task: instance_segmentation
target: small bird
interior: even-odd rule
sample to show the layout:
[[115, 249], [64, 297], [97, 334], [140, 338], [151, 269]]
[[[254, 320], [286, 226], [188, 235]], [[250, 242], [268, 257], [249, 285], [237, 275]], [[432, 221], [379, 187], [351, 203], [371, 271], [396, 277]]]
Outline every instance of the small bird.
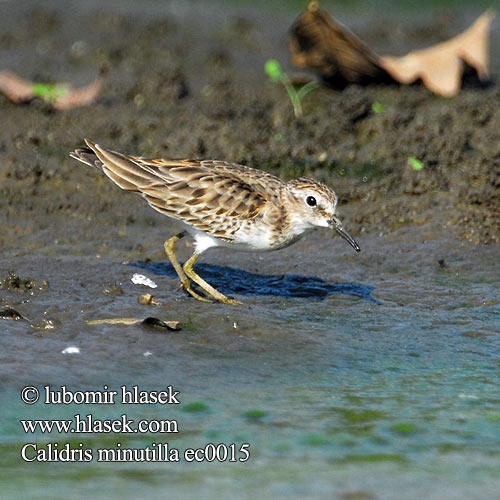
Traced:
[[[238, 305], [242, 303], [224, 295], [195, 273], [193, 266], [201, 254], [211, 247], [229, 247], [237, 250], [254, 252], [276, 250], [289, 246], [317, 227], [325, 227], [333, 229], [359, 253], [360, 248], [356, 241], [344, 228], [336, 213], [337, 197], [333, 190], [315, 180], [304, 177], [287, 182], [266, 172], [226, 161], [175, 159], [150, 159], [126, 155], [106, 149], [85, 138], [86, 148], [76, 149], [70, 156], [88, 165], [99, 168], [122, 189], [139, 193], [153, 209], [181, 223], [183, 230], [165, 242], [164, 247], [167, 255], [179, 277], [183, 289], [199, 301], [211, 302], [207, 296], [225, 304]], [[188, 233], [194, 240], [195, 251], [181, 268], [175, 253], [175, 244]], [[205, 296], [201, 295], [192, 288], [190, 279], [200, 286]]]

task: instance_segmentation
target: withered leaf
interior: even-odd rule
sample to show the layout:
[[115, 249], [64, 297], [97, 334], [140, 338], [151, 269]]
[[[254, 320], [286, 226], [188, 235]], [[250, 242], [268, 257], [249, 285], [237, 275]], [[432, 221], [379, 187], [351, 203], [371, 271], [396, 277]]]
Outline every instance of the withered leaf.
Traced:
[[56, 109], [65, 110], [89, 105], [97, 99], [102, 87], [102, 80], [99, 78], [84, 87], [76, 89], [70, 87], [68, 92], [55, 99], [53, 105]]
[[16, 103], [24, 102], [30, 100], [33, 96], [33, 82], [21, 78], [9, 71], [0, 71], [0, 91], [12, 101]]
[[488, 10], [468, 29], [454, 38], [426, 49], [413, 51], [403, 57], [379, 56], [351, 32], [318, 7], [317, 2], [313, 1], [308, 5], [308, 9], [292, 25], [289, 45], [293, 64], [316, 71], [327, 84], [341, 89], [349, 83], [392, 82], [403, 84], [410, 84], [420, 79], [429, 90], [447, 97], [457, 94], [460, 88], [465, 63], [474, 69], [481, 81], [487, 81], [489, 74], [488, 42], [490, 28], [494, 15]]
[[91, 325], [110, 324], [116, 324], [131, 325], [139, 323], [143, 321], [143, 318], [104, 318], [106, 319], [92, 320], [86, 320], [87, 324]]
[[102, 83], [101, 77], [83, 87], [76, 89], [70, 85], [61, 83], [53, 84], [41, 84], [24, 79], [12, 72], [8, 71], [0, 71], [0, 92], [12, 101], [18, 103], [28, 102], [38, 96], [42, 98], [56, 109], [65, 110], [88, 105], [95, 101], [101, 91]]
[[96, 320], [87, 320], [87, 324], [92, 325], [110, 324], [117, 325], [121, 324], [122, 325], [128, 326], [136, 324], [142, 324], [142, 325], [160, 328], [168, 330], [177, 331], [182, 329], [181, 325], [179, 321], [164, 321], [157, 318], [151, 317], [145, 318], [108, 318]]
[[385, 56], [381, 57], [381, 64], [399, 83], [410, 84], [419, 78], [429, 90], [444, 96], [455, 96], [460, 89], [462, 76], [464, 69], [464, 62], [476, 70], [478, 76], [481, 81], [486, 81], [489, 76], [489, 52], [488, 48], [490, 27], [494, 16], [490, 10], [480, 16], [471, 27], [454, 38], [426, 49], [413, 51], [403, 57], [397, 57]]
[[391, 77], [381, 66], [379, 56], [347, 28], [333, 18], [325, 11], [320, 9], [317, 2], [313, 1], [309, 3], [307, 10], [295, 21], [290, 30], [289, 46], [292, 63], [299, 67], [308, 68], [318, 72], [325, 83], [337, 88], [342, 88], [351, 83], [365, 84], [371, 81], [392, 81]]

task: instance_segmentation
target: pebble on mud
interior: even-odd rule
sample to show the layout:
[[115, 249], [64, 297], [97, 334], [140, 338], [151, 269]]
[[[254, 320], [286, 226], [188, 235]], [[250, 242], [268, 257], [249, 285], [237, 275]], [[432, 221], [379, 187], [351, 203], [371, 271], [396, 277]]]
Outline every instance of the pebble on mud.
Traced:
[[131, 279], [132, 283], [147, 286], [151, 288], [157, 288], [157, 284], [154, 281], [147, 277], [141, 274], [134, 274]]
[[26, 321], [28, 320], [15, 310], [14, 309], [7, 306], [0, 309], [0, 319], [11, 320], [22, 320]]
[[138, 299], [139, 303], [143, 305], [159, 305], [159, 302], [155, 301], [153, 295], [147, 293], [145, 294], [141, 294]]
[[74, 346], [69, 346], [60, 352], [63, 354], [80, 354], [80, 350], [78, 347]]
[[164, 321], [154, 317], [149, 317], [144, 319], [141, 323], [143, 326], [150, 327], [157, 329], [176, 331], [178, 331], [182, 329], [179, 321]]
[[113, 297], [120, 296], [124, 294], [124, 290], [118, 285], [114, 284], [110, 284], [106, 286], [102, 289], [102, 293], [105, 295], [111, 296]]
[[35, 329], [40, 330], [50, 330], [54, 329], [58, 326], [59, 326], [60, 322], [56, 320], [45, 318], [40, 321], [32, 323], [31, 324], [30, 326]]
[[25, 279], [21, 279], [18, 275], [11, 271], [10, 271], [4, 279], [0, 279], [0, 289], [3, 289], [23, 293], [27, 293], [32, 296], [36, 291], [44, 291], [48, 286], [48, 280], [37, 281], [31, 278]]

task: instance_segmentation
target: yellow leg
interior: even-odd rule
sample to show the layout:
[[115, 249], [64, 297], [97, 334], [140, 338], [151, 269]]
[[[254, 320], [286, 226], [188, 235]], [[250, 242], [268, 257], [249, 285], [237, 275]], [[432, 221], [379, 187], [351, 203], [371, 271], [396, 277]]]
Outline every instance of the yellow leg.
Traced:
[[178, 275], [181, 282], [181, 286], [191, 295], [198, 300], [204, 302], [211, 302], [211, 301], [201, 296], [194, 291], [191, 287], [191, 283], [182, 269], [176, 257], [175, 252], [175, 243], [185, 236], [186, 232], [181, 232], [167, 240], [164, 245], [165, 251], [176, 272]]
[[193, 270], [193, 266], [200, 254], [194, 253], [185, 263], [183, 267], [185, 274], [201, 287], [205, 291], [213, 297], [218, 301], [224, 304], [235, 305], [242, 305], [242, 303], [236, 300], [227, 297], [223, 294], [214, 288], [204, 280]]

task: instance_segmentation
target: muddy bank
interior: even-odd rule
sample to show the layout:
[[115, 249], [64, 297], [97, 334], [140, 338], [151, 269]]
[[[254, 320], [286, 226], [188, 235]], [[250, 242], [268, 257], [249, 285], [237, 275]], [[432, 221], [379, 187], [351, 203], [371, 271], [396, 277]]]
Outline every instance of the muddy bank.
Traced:
[[[66, 154], [87, 136], [113, 149], [150, 156], [171, 157], [202, 157], [228, 159], [269, 170], [290, 178], [307, 173], [331, 185], [339, 193], [346, 222], [354, 234], [374, 232], [388, 234], [401, 226], [426, 224], [437, 232], [445, 230], [473, 243], [496, 243], [500, 242], [500, 89], [495, 84], [486, 89], [466, 88], [454, 99], [439, 98], [420, 87], [349, 87], [344, 91], [317, 90], [305, 98], [305, 116], [298, 121], [282, 87], [268, 83], [262, 65], [271, 56], [287, 63], [286, 32], [295, 12], [274, 11], [270, 15], [251, 9], [212, 9], [207, 5], [175, 3], [87, 3], [74, 5], [71, 13], [58, 1], [41, 4], [33, 2], [5, 2], [0, 45], [0, 66], [35, 80], [87, 83], [101, 70], [107, 70], [105, 88], [96, 105], [68, 112], [56, 112], [40, 100], [20, 107], [0, 96], [3, 124], [0, 140], [0, 212], [2, 219], [0, 243], [5, 250], [53, 248], [65, 244], [70, 252], [83, 253], [87, 241], [113, 236], [133, 253], [136, 245], [130, 238], [130, 226], [151, 227], [164, 222], [161, 217], [141, 207], [141, 201], [125, 195], [94, 172], [70, 160]], [[459, 33], [479, 12], [443, 12], [414, 19], [395, 18], [396, 35], [388, 29], [386, 18], [353, 20], [356, 31], [369, 42], [393, 54]], [[407, 160], [411, 155], [425, 163], [422, 171], [415, 171]], [[498, 75], [500, 57], [492, 52], [493, 78]], [[373, 103], [383, 104], [383, 112], [374, 112]], [[499, 34], [493, 26], [493, 52]]]

